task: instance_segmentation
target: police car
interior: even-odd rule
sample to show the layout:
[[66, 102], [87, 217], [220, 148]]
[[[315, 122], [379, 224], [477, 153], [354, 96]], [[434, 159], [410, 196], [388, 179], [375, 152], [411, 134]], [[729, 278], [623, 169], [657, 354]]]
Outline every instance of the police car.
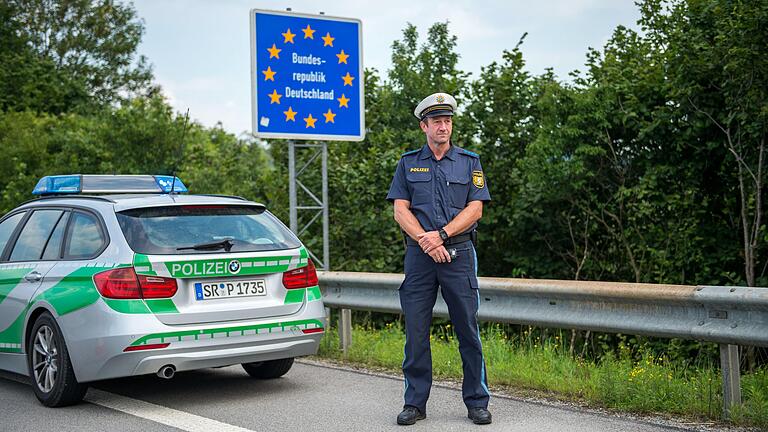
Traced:
[[314, 265], [298, 238], [262, 205], [238, 197], [182, 194], [188, 190], [178, 178], [170, 176], [119, 176], [75, 175], [42, 177], [33, 193], [40, 197], [22, 205], [0, 218], [0, 369], [30, 376], [36, 396], [46, 406], [66, 406], [82, 400], [90, 381], [154, 373], [169, 379], [178, 371], [240, 364], [250, 376], [262, 379], [281, 377], [292, 367], [294, 357], [316, 354], [324, 328], [325, 314]]

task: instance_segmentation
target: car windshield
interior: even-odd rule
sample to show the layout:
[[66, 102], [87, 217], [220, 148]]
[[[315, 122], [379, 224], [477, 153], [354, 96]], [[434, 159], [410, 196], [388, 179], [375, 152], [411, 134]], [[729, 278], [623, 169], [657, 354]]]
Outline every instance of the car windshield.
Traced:
[[117, 213], [117, 219], [128, 243], [135, 252], [146, 254], [190, 254], [280, 250], [300, 247], [300, 242], [291, 231], [269, 212], [260, 207], [248, 206], [206, 205], [183, 205], [165, 207], [132, 209]]

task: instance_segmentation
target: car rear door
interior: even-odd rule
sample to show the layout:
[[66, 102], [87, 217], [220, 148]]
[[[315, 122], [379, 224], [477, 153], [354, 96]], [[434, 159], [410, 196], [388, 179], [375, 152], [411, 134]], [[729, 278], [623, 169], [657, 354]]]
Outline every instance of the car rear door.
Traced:
[[[23, 329], [27, 308], [30, 302], [41, 287], [52, 282], [46, 278], [58, 259], [69, 212], [62, 209], [43, 208], [28, 211], [24, 214], [13, 215], [0, 223], [0, 247], [5, 246], [0, 264], [0, 352], [21, 352], [23, 344]], [[9, 228], [13, 228], [13, 235], [4, 240]], [[13, 223], [15, 227], [5, 226]]]

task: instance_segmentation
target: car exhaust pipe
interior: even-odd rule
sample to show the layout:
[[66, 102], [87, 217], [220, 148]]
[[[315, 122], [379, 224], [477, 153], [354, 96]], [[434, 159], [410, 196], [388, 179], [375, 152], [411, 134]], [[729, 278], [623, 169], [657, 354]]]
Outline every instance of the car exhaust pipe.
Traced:
[[170, 379], [174, 377], [176, 371], [175, 366], [171, 365], [165, 365], [158, 370], [157, 375], [159, 377], [165, 379]]

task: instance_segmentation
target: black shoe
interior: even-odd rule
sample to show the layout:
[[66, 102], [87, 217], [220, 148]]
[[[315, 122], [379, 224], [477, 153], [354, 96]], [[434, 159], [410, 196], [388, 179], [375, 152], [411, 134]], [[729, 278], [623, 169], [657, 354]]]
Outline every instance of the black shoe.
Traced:
[[416, 423], [416, 421], [421, 420], [426, 418], [426, 415], [421, 412], [418, 408], [411, 406], [405, 406], [402, 412], [398, 415], [397, 420], [397, 424], [402, 425], [411, 425]]
[[486, 408], [478, 407], [468, 408], [468, 418], [472, 420], [474, 424], [483, 425], [492, 423], [492, 416], [490, 412]]

